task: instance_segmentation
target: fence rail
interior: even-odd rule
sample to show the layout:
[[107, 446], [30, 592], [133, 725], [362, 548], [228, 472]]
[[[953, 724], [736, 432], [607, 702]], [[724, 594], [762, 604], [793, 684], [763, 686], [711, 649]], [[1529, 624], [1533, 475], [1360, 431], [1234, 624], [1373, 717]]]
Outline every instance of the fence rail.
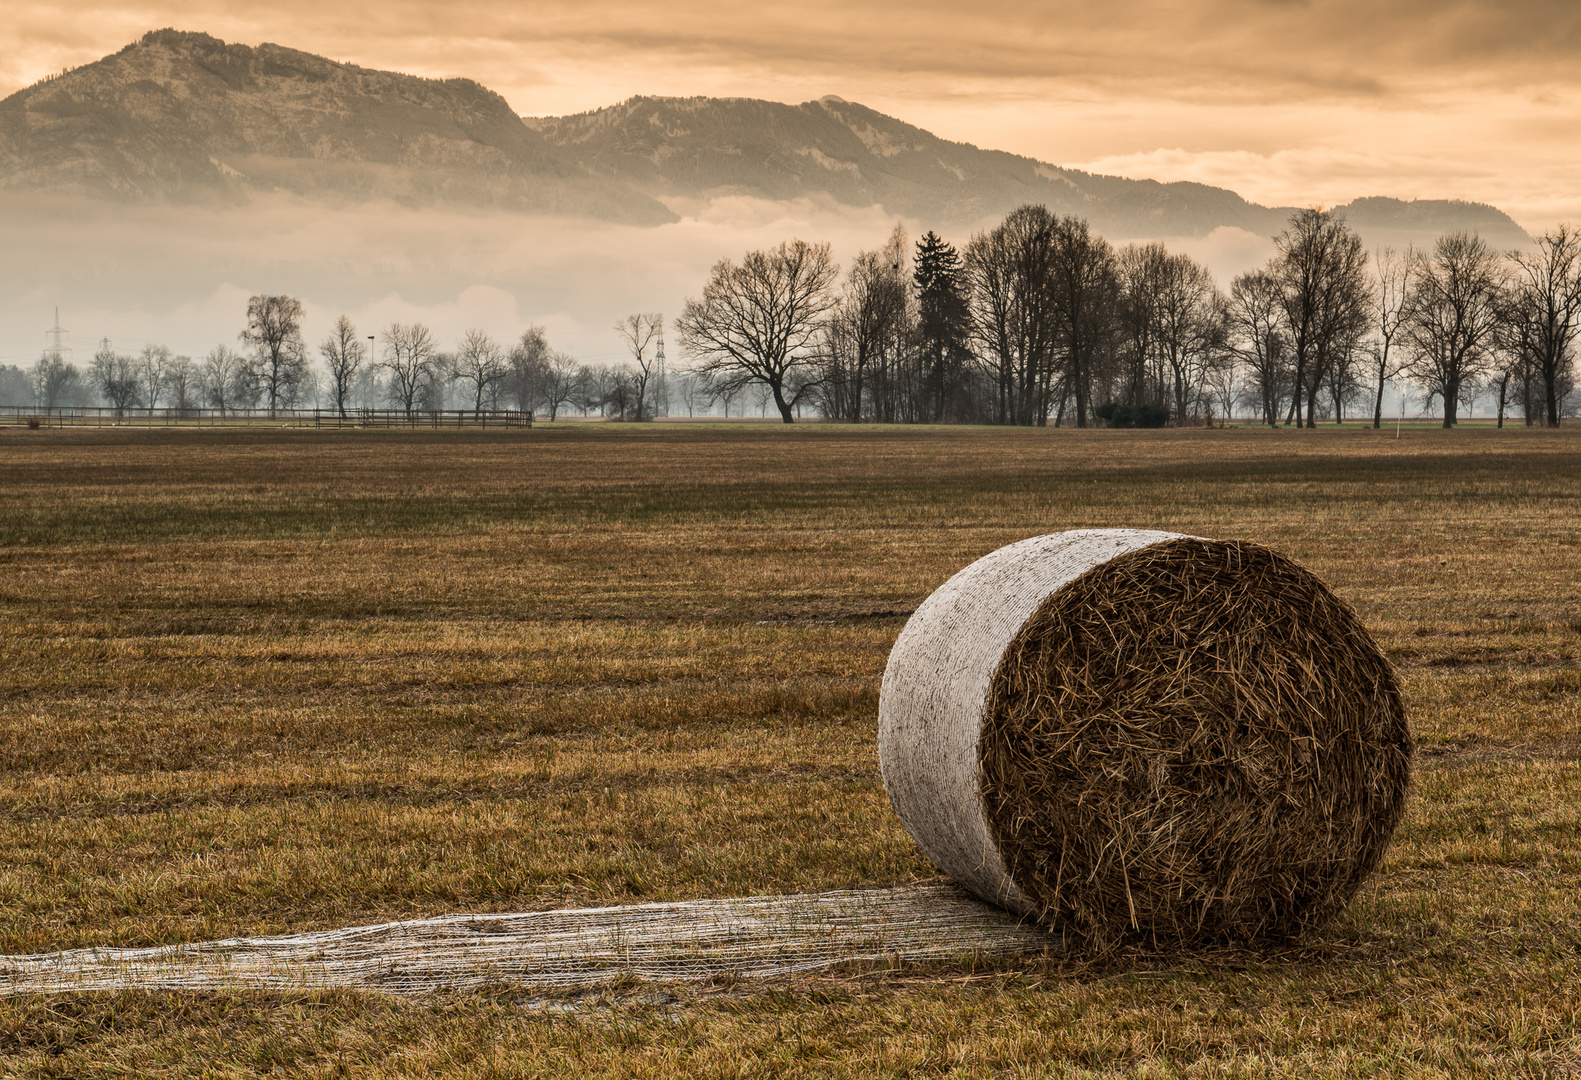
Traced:
[[454, 428], [481, 427], [530, 428], [533, 422], [533, 413], [510, 410], [442, 410], [348, 409], [344, 415], [333, 409], [289, 409], [125, 408], [82, 406], [47, 407], [0, 406], [0, 426], [23, 426], [32, 428], [133, 426], [138, 427], [207, 427], [261, 425], [289, 427], [321, 427]]

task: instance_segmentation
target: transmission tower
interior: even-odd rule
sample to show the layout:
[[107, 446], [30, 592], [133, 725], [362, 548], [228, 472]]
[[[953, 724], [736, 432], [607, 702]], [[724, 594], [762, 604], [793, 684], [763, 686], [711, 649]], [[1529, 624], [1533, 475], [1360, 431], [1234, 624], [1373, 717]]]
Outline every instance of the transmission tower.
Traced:
[[58, 305], [54, 310], [55, 314], [54, 326], [46, 332], [45, 336], [50, 339], [51, 344], [44, 350], [46, 356], [56, 360], [64, 359], [64, 354], [72, 350], [63, 344], [63, 340], [69, 332], [60, 326]]
[[668, 397], [666, 381], [666, 372], [664, 342], [662, 330], [657, 341], [657, 349], [655, 357], [656, 370], [655, 375], [656, 380], [655, 399], [655, 416], [668, 417]]

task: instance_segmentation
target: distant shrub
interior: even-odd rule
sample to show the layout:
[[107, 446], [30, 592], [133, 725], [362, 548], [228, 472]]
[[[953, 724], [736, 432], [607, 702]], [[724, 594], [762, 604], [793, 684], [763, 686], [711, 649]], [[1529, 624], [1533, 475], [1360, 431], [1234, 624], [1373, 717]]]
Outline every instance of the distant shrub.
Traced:
[[1148, 404], [1128, 405], [1116, 402], [1111, 402], [1095, 407], [1094, 414], [1113, 428], [1161, 428], [1169, 422], [1170, 413], [1168, 408], [1160, 405]]
[[31, 430], [38, 430], [41, 426], [41, 418], [36, 415], [30, 415], [26, 417], [26, 425]]

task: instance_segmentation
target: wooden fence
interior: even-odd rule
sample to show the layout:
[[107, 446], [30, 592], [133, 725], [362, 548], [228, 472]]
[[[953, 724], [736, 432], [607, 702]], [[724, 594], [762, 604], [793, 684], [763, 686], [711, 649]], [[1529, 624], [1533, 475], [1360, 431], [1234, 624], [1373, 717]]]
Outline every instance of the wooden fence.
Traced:
[[129, 408], [117, 410], [111, 407], [71, 406], [45, 408], [17, 406], [0, 406], [0, 426], [23, 426], [33, 428], [86, 427], [213, 427], [259, 425], [284, 427], [485, 428], [531, 428], [533, 413], [510, 410], [444, 410], [348, 409], [344, 416], [335, 409], [289, 409]]

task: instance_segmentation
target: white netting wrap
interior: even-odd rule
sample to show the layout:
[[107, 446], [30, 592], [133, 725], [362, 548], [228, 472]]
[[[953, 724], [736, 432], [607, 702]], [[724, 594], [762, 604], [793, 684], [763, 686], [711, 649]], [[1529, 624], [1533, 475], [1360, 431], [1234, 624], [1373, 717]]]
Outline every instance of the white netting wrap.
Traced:
[[892, 649], [882, 683], [879, 712], [878, 749], [884, 784], [897, 814], [912, 837], [937, 866], [981, 898], [1025, 915], [1034, 908], [1010, 878], [991, 837], [980, 788], [980, 737], [991, 683], [1005, 652], [1043, 601], [1079, 575], [1121, 554], [1175, 538], [1180, 534], [1145, 530], [1078, 530], [1036, 537], [1003, 547], [976, 561], [946, 581], [913, 613]]
[[505, 984], [568, 989], [602, 983], [624, 976], [655, 980], [696, 980], [723, 976], [760, 977], [809, 971], [848, 961], [893, 959], [914, 961], [1034, 954], [1046, 950], [1056, 939], [948, 886], [678, 902], [512, 914], [459, 915], [275, 937], [244, 938], [153, 948], [83, 949], [44, 955], [0, 957], [0, 994], [129, 989], [302, 989], [349, 987], [404, 993]]

